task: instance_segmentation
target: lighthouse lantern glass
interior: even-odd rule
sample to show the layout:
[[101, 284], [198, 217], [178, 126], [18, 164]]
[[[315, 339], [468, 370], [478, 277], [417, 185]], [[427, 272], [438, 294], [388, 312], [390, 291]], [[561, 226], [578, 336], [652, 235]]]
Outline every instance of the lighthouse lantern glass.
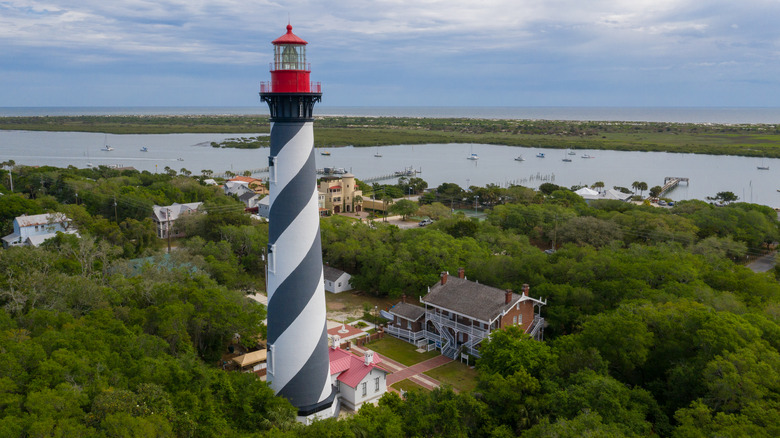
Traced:
[[275, 68], [278, 70], [306, 70], [305, 45], [289, 44], [275, 45]]

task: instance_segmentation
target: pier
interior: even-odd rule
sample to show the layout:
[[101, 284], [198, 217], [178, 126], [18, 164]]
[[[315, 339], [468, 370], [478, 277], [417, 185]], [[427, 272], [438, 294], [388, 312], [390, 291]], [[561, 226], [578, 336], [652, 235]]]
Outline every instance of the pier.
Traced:
[[210, 176], [213, 178], [227, 178], [233, 176], [240, 176], [245, 175], [248, 171], [249, 175], [252, 175], [264, 173], [269, 173], [269, 167], [262, 167], [264, 168], [251, 169], [242, 171], [227, 173], [229, 172], [218, 173], [214, 173]]
[[664, 177], [664, 184], [661, 190], [658, 195], [659, 198], [677, 186], [681, 182], [685, 182], [687, 186], [689, 183], [689, 178], [685, 177]]

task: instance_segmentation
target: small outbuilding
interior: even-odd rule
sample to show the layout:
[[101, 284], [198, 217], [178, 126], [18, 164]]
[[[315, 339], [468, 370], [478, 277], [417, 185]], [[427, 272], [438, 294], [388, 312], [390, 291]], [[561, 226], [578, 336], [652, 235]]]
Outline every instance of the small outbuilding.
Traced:
[[351, 278], [351, 275], [339, 269], [324, 265], [323, 268], [324, 284], [326, 292], [339, 293], [353, 289], [350, 282]]

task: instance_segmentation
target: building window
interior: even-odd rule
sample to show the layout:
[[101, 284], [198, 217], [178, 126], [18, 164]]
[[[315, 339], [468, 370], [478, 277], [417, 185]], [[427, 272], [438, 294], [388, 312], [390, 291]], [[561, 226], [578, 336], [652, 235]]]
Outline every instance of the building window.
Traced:
[[407, 321], [407, 329], [410, 330], [412, 329], [412, 326], [411, 321]]
[[517, 323], [517, 318], [518, 320], [517, 316], [514, 316], [513, 319], [513, 324], [516, 325]]
[[522, 315], [521, 313], [518, 317], [518, 324], [522, 324], [523, 323], [522, 319]]
[[363, 382], [362, 385], [362, 396], [366, 396], [367, 394], [367, 382]]
[[377, 377], [375, 379], [375, 392], [378, 392], [380, 389], [380, 379], [381, 378]]
[[341, 287], [342, 283], [340, 281], [338, 284], [338, 287]]

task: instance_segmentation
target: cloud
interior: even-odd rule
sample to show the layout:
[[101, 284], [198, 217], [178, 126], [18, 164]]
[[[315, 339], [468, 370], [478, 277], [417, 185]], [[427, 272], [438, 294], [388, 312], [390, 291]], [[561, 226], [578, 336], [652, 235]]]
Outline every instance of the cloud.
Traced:
[[437, 82], [427, 87], [451, 87], [483, 77], [481, 86], [498, 89], [521, 79], [539, 84], [534, 96], [563, 83], [594, 85], [600, 77], [611, 82], [648, 80], [645, 75], [660, 75], [668, 82], [681, 80], [683, 71], [722, 69], [728, 73], [762, 79], [777, 75], [780, 31], [772, 19], [780, 14], [780, 3], [768, 0], [727, 1], [657, 0], [354, 0], [331, 2], [294, 0], [282, 3], [268, 0], [118, 0], [110, 2], [94, 0], [0, 0], [0, 74], [10, 75], [16, 72], [61, 73], [72, 71], [113, 73], [126, 69], [130, 75], [142, 70], [180, 76], [202, 76], [207, 72], [253, 69], [262, 75], [271, 56], [270, 41], [282, 34], [289, 16], [297, 34], [311, 42], [309, 60], [322, 68], [319, 73], [337, 84], [354, 83], [371, 90], [368, 80], [397, 81], [405, 89], [415, 88], [410, 79]]

